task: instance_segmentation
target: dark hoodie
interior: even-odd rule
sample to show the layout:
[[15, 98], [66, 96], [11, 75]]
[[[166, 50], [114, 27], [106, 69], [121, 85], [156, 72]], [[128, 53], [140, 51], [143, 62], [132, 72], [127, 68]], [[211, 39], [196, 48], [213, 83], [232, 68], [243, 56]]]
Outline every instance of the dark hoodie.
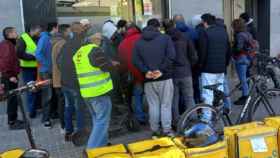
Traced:
[[133, 64], [143, 73], [150, 71], [160, 70], [162, 72], [162, 76], [159, 79], [155, 80], [148, 80], [148, 79], [145, 81], [153, 81], [166, 80], [172, 78], [173, 72], [173, 62], [175, 58], [176, 54], [175, 49], [173, 43], [171, 39], [168, 35], [161, 34], [157, 29], [158, 28], [150, 27], [151, 26], [144, 28], [142, 38], [136, 43], [133, 52]]
[[176, 28], [185, 34], [186, 38], [186, 39], [191, 38], [191, 40], [195, 43], [198, 39], [198, 34], [195, 29], [192, 28], [186, 25], [185, 22], [179, 21], [180, 22], [176, 22]]
[[174, 78], [178, 78], [191, 77], [192, 75], [191, 67], [198, 61], [198, 58], [197, 53], [191, 40], [188, 36], [184, 36], [183, 33], [176, 29], [171, 29], [167, 31], [167, 33], [172, 39], [173, 40], [176, 51], [176, 58], [174, 64], [174, 75], [173, 73]]
[[57, 64], [59, 69], [61, 73], [61, 81], [62, 87], [64, 87], [79, 91], [79, 85], [76, 74], [74, 63], [72, 59], [75, 54], [82, 45], [83, 42], [85, 38], [84, 39], [84, 34], [78, 35], [80, 34], [74, 33], [74, 37], [73, 38], [66, 41], [57, 57]]

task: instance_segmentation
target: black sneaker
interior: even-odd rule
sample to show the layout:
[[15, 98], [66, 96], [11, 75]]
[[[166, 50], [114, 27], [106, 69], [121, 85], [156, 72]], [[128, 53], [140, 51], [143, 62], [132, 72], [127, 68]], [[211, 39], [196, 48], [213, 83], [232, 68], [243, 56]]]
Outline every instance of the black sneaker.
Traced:
[[15, 120], [17, 121], [11, 121], [8, 123], [10, 131], [11, 130], [21, 130], [25, 128], [25, 123], [24, 122], [20, 120]]
[[157, 139], [161, 137], [161, 133], [159, 132], [153, 132], [152, 135], [152, 139]]
[[245, 105], [248, 98], [247, 96], [243, 96], [241, 97], [236, 101], [233, 103], [236, 105]]
[[67, 142], [71, 142], [72, 141], [73, 133], [65, 133], [65, 141]]
[[175, 137], [175, 132], [172, 130], [170, 130], [166, 132], [163, 132], [163, 135], [167, 137]]
[[44, 127], [47, 128], [51, 128], [52, 126], [51, 127], [51, 122], [49, 121], [45, 121], [44, 123]]

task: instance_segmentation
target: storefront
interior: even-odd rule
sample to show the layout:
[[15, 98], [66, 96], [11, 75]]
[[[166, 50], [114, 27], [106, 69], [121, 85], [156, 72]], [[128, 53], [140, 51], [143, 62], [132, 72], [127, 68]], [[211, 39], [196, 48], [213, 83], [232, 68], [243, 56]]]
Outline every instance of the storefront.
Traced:
[[136, 22], [139, 26], [143, 26], [147, 20], [153, 17], [161, 19], [167, 17], [168, 13], [168, 9], [166, 9], [168, 5], [166, 0], [57, 0], [57, 13], [59, 20], [63, 21], [67, 21], [74, 20], [81, 17], [86, 17], [95, 22], [99, 23], [105, 20], [110, 19], [114, 21], [118, 21], [120, 19], [125, 19], [132, 22]]

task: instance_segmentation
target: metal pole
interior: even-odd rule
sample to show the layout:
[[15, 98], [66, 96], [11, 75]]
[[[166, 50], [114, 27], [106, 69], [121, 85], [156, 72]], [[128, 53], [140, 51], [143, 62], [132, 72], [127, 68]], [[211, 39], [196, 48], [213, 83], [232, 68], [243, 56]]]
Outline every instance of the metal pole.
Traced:
[[25, 124], [25, 129], [30, 145], [32, 149], [36, 149], [36, 145], [32, 134], [32, 129], [31, 129], [29, 120], [27, 118], [24, 107], [23, 106], [22, 100], [20, 95], [18, 93], [17, 95], [18, 103], [23, 119], [23, 120]]
[[21, 16], [22, 28], [22, 32], [25, 32], [25, 27], [24, 14], [23, 4], [23, 0], [19, 0], [20, 2], [20, 6]]

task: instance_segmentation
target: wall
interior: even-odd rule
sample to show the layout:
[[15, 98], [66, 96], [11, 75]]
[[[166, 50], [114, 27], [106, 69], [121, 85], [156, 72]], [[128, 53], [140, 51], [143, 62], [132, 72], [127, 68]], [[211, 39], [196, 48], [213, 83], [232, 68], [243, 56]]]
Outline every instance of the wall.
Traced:
[[[56, 21], [56, 1], [54, 0], [23, 0], [24, 17], [25, 21], [25, 27], [28, 28], [32, 25], [41, 25], [45, 26], [47, 23]], [[9, 1], [13, 1], [15, 0], [11, 0]]]
[[223, 0], [170, 0], [171, 4], [171, 12], [172, 17], [174, 14], [183, 14], [184, 16], [187, 21], [192, 17], [195, 15], [200, 14], [207, 13], [211, 13], [219, 17], [223, 17]]
[[271, 34], [270, 38], [271, 40], [270, 47], [271, 55], [274, 56], [278, 54], [280, 54], [280, 19], [280, 1], [278, 0], [271, 0]]
[[0, 36], [0, 40], [4, 39], [3, 38], [2, 35], [2, 31], [4, 28], [5, 27], [9, 26], [13, 26], [17, 28], [18, 33], [20, 33], [24, 30], [23, 29], [21, 10], [21, 5], [20, 1], [22, 0], [0, 0]]

